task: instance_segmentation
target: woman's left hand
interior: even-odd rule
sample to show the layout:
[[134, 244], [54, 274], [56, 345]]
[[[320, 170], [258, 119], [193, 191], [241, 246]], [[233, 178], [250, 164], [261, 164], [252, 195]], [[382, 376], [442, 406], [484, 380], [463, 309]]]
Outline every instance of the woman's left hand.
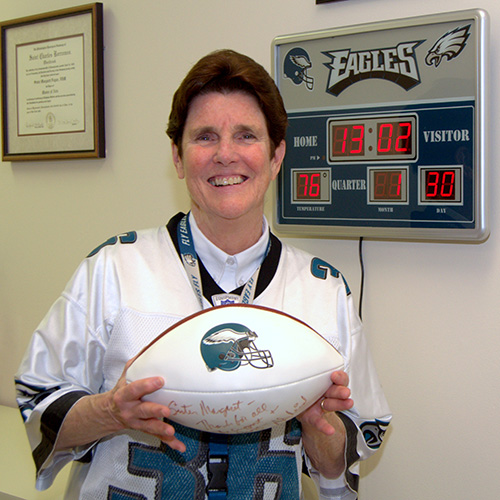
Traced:
[[306, 410], [297, 417], [303, 426], [312, 427], [325, 434], [330, 435], [334, 434], [335, 430], [334, 426], [325, 417], [328, 413], [333, 412], [349, 410], [354, 404], [352, 399], [350, 399], [351, 392], [348, 387], [349, 378], [346, 372], [338, 370], [332, 373], [331, 378], [332, 385], [327, 390], [322, 397]]

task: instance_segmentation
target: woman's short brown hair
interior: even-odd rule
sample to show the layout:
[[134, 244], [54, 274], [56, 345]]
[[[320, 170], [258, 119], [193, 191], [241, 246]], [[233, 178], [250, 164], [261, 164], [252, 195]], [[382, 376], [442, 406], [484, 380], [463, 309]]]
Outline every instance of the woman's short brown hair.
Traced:
[[255, 96], [266, 119], [268, 132], [271, 142], [273, 155], [275, 149], [285, 137], [288, 121], [282, 98], [277, 87], [268, 72], [259, 64], [249, 57], [229, 49], [223, 49], [209, 54], [198, 61], [188, 73], [173, 96], [172, 107], [166, 132], [182, 154], [181, 144], [183, 132], [191, 101], [197, 96], [211, 92], [219, 92], [224, 93], [238, 91], [243, 91]]

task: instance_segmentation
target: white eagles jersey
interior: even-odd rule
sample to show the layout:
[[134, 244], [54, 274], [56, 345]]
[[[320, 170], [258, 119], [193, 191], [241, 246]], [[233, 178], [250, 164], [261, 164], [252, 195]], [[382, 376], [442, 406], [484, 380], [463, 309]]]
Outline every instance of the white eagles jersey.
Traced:
[[[65, 415], [80, 397], [112, 390], [121, 375], [126, 362], [166, 329], [187, 316], [200, 310], [200, 304], [192, 289], [178, 253], [176, 227], [183, 214], [177, 214], [166, 227], [127, 233], [110, 239], [91, 253], [81, 264], [34, 334], [16, 377], [18, 403], [24, 419], [37, 470], [37, 489], [47, 489], [57, 473], [67, 462], [74, 461], [66, 499], [116, 500], [207, 499], [207, 452], [211, 435], [176, 425], [178, 437], [188, 445], [185, 455], [175, 452], [155, 438], [137, 431], [122, 431], [85, 447], [55, 452], [53, 446]], [[254, 303], [283, 311], [304, 321], [321, 334], [342, 354], [355, 406], [340, 415], [347, 429], [346, 457], [347, 468], [343, 477], [328, 481], [310, 467], [307, 456], [303, 462], [300, 425], [295, 419], [281, 426], [257, 433], [230, 436], [228, 443], [227, 499], [299, 499], [301, 494], [300, 479], [304, 463], [319, 488], [321, 499], [356, 499], [358, 461], [368, 458], [379, 448], [391, 415], [376, 373], [349, 289], [341, 274], [330, 264], [305, 252], [283, 244], [271, 234], [271, 248], [261, 267]], [[201, 265], [205, 307], [211, 307], [210, 296], [222, 292]]]

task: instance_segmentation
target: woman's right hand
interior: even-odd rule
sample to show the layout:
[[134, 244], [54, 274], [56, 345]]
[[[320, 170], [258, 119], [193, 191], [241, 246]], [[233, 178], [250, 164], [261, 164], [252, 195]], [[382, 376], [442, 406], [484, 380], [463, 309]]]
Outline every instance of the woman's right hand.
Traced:
[[66, 449], [86, 445], [119, 431], [129, 429], [138, 430], [157, 437], [173, 449], [183, 453], [187, 447], [175, 437], [175, 428], [164, 420], [170, 418], [170, 409], [166, 406], [154, 402], [144, 401], [143, 397], [163, 387], [165, 381], [160, 377], [147, 378], [128, 383], [126, 381], [126, 372], [133, 360], [130, 360], [126, 365], [120, 378], [114, 388], [107, 392], [93, 395], [85, 396], [78, 400], [68, 413], [60, 430], [55, 446], [56, 450]]

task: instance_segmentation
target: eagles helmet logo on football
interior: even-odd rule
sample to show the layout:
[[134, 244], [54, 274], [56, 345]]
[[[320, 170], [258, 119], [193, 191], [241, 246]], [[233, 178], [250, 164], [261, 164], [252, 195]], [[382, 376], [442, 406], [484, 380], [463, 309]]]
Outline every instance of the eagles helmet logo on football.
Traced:
[[257, 338], [257, 334], [247, 327], [241, 324], [235, 323], [224, 323], [209, 330], [203, 337], [200, 345], [201, 353], [209, 371], [213, 371], [217, 368], [224, 371], [233, 371], [237, 369], [241, 366], [248, 365], [258, 369], [271, 368], [274, 363], [270, 350], [259, 350], [255, 344]]

